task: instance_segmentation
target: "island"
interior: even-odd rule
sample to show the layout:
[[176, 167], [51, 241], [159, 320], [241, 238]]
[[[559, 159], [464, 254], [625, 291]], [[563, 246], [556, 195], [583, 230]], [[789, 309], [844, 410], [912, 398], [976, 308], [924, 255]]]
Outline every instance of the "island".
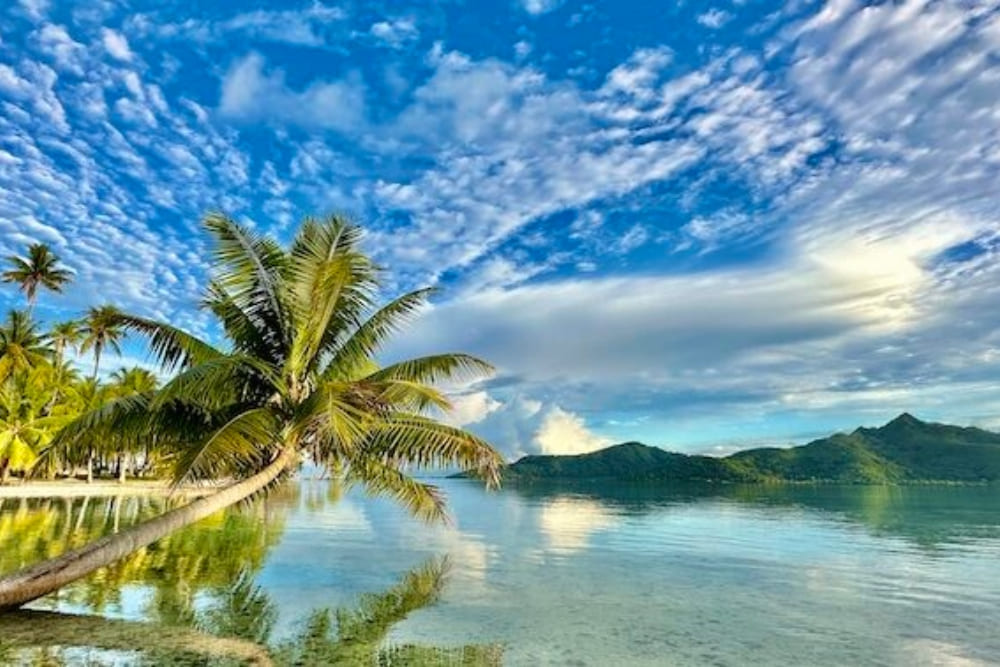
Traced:
[[897, 484], [910, 483], [988, 483], [1000, 480], [1000, 434], [976, 428], [924, 422], [905, 412], [882, 427], [859, 428], [850, 433], [839, 433], [796, 447], [747, 449], [725, 457], [681, 454], [636, 442], [627, 442], [582, 455], [529, 455], [505, 467], [502, 474], [505, 483], [518, 485], [542, 482], [604, 480], [661, 483], [783, 483]]

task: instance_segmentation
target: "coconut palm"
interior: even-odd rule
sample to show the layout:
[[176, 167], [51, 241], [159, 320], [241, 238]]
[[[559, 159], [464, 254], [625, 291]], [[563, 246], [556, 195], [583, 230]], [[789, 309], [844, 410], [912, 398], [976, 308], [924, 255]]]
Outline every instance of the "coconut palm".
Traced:
[[7, 258], [12, 268], [4, 272], [0, 277], [5, 282], [17, 283], [20, 290], [24, 292], [27, 299], [29, 312], [33, 309], [37, 296], [37, 290], [41, 287], [54, 292], [61, 292], [64, 285], [72, 279], [72, 273], [60, 265], [59, 259], [46, 244], [36, 243], [29, 246], [27, 257], [11, 256]]
[[229, 479], [224, 489], [123, 532], [0, 579], [0, 608], [15, 607], [47, 594], [185, 526], [266, 489], [295, 469], [306, 455], [352, 484], [362, 484], [369, 492], [394, 497], [418, 516], [430, 520], [445, 517], [444, 499], [437, 488], [411, 476], [412, 468], [457, 466], [473, 471], [492, 485], [498, 483], [502, 459], [484, 440], [433, 420], [428, 411], [449, 408], [448, 400], [432, 384], [461, 375], [487, 373], [490, 365], [466, 354], [443, 354], [407, 360], [380, 367], [374, 357], [388, 338], [427, 300], [429, 290], [411, 291], [376, 309], [379, 269], [359, 249], [361, 230], [341, 217], [305, 220], [288, 250], [220, 215], [210, 215], [204, 224], [215, 240], [214, 273], [202, 304], [219, 320], [229, 345], [220, 349], [172, 325], [119, 313], [116, 322], [149, 338], [151, 350], [166, 370], [180, 371], [157, 392], [123, 397], [79, 418], [60, 433], [54, 449], [100, 433], [153, 434], [174, 451], [174, 480]]
[[98, 376], [102, 353], [107, 348], [111, 348], [116, 354], [121, 355], [120, 344], [126, 333], [121, 318], [121, 312], [116, 307], [109, 305], [90, 308], [82, 323], [82, 332], [83, 338], [80, 344], [80, 351], [84, 353], [92, 350], [94, 355], [94, 368], [92, 376], [95, 380]]
[[10, 378], [0, 386], [0, 483], [6, 482], [10, 471], [27, 471], [35, 462], [39, 453], [50, 443], [58, 431], [68, 420], [66, 414], [49, 414], [46, 409], [54, 378], [52, 368], [44, 364], [16, 378]]
[[51, 349], [47, 346], [43, 336], [39, 332], [29, 313], [23, 311], [11, 310], [8, 314], [6, 321], [0, 326], [0, 384], [15, 374], [25, 371], [47, 362], [51, 356]]
[[80, 322], [73, 320], [59, 322], [52, 326], [47, 335], [47, 337], [53, 348], [56, 366], [61, 367], [67, 349], [76, 350], [83, 338], [83, 331]]
[[[112, 374], [109, 391], [112, 396], [120, 398], [141, 395], [148, 395], [156, 390], [158, 383], [158, 379], [155, 374], [147, 369], [136, 367], [122, 368]], [[117, 457], [117, 464], [119, 481], [124, 483], [126, 475], [126, 459], [135, 454], [141, 444], [147, 445], [145, 458], [149, 459], [149, 448], [150, 440], [154, 438], [150, 436], [142, 438], [114, 438], [109, 442], [115, 449], [114, 453]]]

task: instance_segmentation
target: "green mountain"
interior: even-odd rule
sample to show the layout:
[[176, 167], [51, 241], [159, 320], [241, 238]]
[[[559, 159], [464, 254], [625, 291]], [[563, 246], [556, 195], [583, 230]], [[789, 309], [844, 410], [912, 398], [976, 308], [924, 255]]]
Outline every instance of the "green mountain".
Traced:
[[1000, 434], [979, 429], [924, 422], [904, 413], [884, 426], [877, 428], [859, 428], [849, 434], [839, 433], [798, 447], [750, 449], [722, 458], [674, 453], [635, 442], [628, 442], [587, 454], [571, 456], [527, 456], [508, 466], [503, 473], [505, 482], [520, 483], [565, 480], [605, 480], [651, 482], [819, 482], [865, 484], [921, 482], [1000, 482]]

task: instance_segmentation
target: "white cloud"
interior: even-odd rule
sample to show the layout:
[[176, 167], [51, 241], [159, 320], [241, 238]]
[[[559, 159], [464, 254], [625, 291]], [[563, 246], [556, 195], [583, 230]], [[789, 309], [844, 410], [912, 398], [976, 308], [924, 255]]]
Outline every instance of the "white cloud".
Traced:
[[341, 8], [315, 2], [302, 8], [286, 10], [272, 10], [260, 9], [241, 13], [225, 18], [212, 19], [192, 17], [176, 22], [163, 22], [155, 14], [137, 14], [131, 17], [127, 24], [130, 29], [142, 35], [204, 43], [219, 43], [237, 35], [245, 36], [262, 43], [274, 43], [287, 44], [299, 47], [330, 48], [337, 46], [338, 36], [344, 34], [347, 13]]
[[697, 21], [704, 26], [713, 29], [718, 29], [730, 21], [733, 17], [729, 12], [717, 8], [713, 8], [701, 14], [697, 17]]
[[542, 453], [554, 455], [580, 454], [594, 451], [605, 447], [611, 443], [610, 439], [593, 434], [586, 426], [581, 417], [555, 406], [546, 415], [534, 438]]
[[232, 66], [223, 80], [219, 110], [225, 116], [246, 121], [263, 120], [299, 124], [309, 127], [358, 132], [364, 126], [365, 116], [364, 85], [358, 76], [353, 75], [339, 81], [315, 82], [300, 92], [287, 88], [283, 70], [265, 71], [265, 60], [258, 54], [250, 54]]
[[47, 23], [41, 27], [37, 34], [37, 39], [40, 49], [51, 56], [60, 70], [69, 72], [79, 76], [83, 74], [83, 63], [86, 58], [86, 47], [72, 38], [63, 26]]
[[452, 409], [443, 419], [449, 423], [462, 427], [480, 422], [488, 416], [503, 406], [501, 402], [493, 398], [485, 391], [476, 391], [469, 393], [461, 394], [451, 397]]
[[133, 60], [133, 55], [126, 37], [121, 33], [109, 28], [102, 28], [102, 42], [107, 52], [114, 58], [120, 61], [127, 62]]
[[387, 21], [380, 21], [373, 24], [369, 31], [372, 36], [390, 46], [397, 49], [407, 42], [418, 38], [420, 33], [413, 18], [399, 18]]
[[19, 0], [19, 4], [22, 10], [31, 18], [37, 20], [42, 19], [47, 13], [50, 6], [49, 0]]
[[530, 14], [539, 15], [553, 11], [558, 8], [563, 4], [563, 0], [520, 0], [522, 8]]

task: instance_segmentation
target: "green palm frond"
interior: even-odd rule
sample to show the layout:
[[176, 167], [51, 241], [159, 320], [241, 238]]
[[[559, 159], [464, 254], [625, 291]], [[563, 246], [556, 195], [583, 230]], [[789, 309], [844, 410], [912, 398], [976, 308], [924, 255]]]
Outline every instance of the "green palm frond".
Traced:
[[278, 436], [278, 420], [269, 408], [255, 408], [236, 415], [213, 432], [210, 436], [183, 449], [178, 456], [174, 477], [176, 483], [196, 479], [218, 479], [256, 469], [266, 460], [269, 453], [266, 445], [277, 442]]
[[377, 382], [387, 380], [402, 380], [421, 383], [433, 383], [445, 380], [457, 380], [493, 374], [495, 368], [487, 362], [467, 354], [451, 353], [420, 357], [395, 363], [372, 373], [366, 377], [364, 381]]
[[223, 215], [215, 213], [206, 217], [205, 226], [216, 239], [215, 255], [217, 267], [215, 280], [232, 298], [241, 309], [266, 327], [267, 333], [276, 336], [284, 349], [288, 347], [290, 340], [287, 324], [286, 306], [282, 292], [282, 274], [287, 267], [288, 259], [281, 247], [271, 239], [257, 235]]
[[178, 368], [185, 368], [222, 355], [223, 353], [204, 341], [174, 326], [146, 318], [119, 313], [116, 318], [125, 329], [143, 335], [148, 339], [149, 349], [159, 365], [168, 372]]
[[[301, 436], [315, 435], [321, 445], [332, 445], [338, 452], [352, 449], [367, 433], [369, 424], [378, 418], [377, 410], [373, 410], [374, 405], [365, 405], [376, 398], [358, 392], [356, 387], [349, 383], [326, 382], [315, 389], [309, 397], [299, 407], [295, 416], [295, 431]], [[331, 451], [326, 451], [322, 458], [331, 460], [335, 457]]]
[[210, 280], [200, 306], [210, 311], [218, 318], [231, 344], [236, 351], [250, 354], [279, 364], [284, 356], [285, 352], [280, 343], [273, 335], [269, 336], [264, 323], [257, 321], [241, 307], [218, 281]]
[[253, 393], [271, 395], [280, 390], [280, 380], [269, 364], [248, 355], [222, 355], [205, 360], [175, 376], [160, 389], [151, 405], [155, 411], [173, 401], [182, 401], [210, 411], [219, 410], [248, 398]]
[[442, 392], [434, 388], [421, 383], [404, 380], [389, 380], [373, 384], [380, 400], [391, 406], [398, 411], [419, 413], [433, 407], [445, 412], [452, 410], [452, 404]]
[[393, 466], [384, 463], [372, 456], [358, 456], [350, 460], [345, 472], [345, 480], [349, 485], [360, 484], [369, 495], [390, 498], [402, 505], [415, 516], [429, 522], [446, 521], [448, 518], [444, 496], [437, 486], [421, 482]]
[[369, 305], [374, 284], [375, 269], [369, 258], [355, 249], [360, 237], [360, 229], [334, 216], [324, 224], [314, 220], [306, 220], [293, 245], [289, 273], [290, 290], [295, 322], [289, 372], [294, 375], [310, 372], [317, 364], [325, 342], [337, 336], [343, 329], [356, 323], [359, 314]]
[[425, 468], [456, 466], [475, 473], [492, 487], [498, 487], [500, 471], [504, 464], [503, 458], [483, 440], [463, 430], [421, 416], [404, 414], [387, 417], [373, 425], [366, 439], [364, 449], [370, 455], [395, 466], [412, 465]]
[[94, 406], [75, 416], [62, 416], [59, 428], [44, 448], [40, 452], [40, 458], [45, 459], [55, 456], [67, 459], [79, 459], [85, 451], [125, 451], [150, 438], [163, 438], [162, 434], [158, 435], [154, 427], [149, 409], [152, 393], [128, 395], [108, 400], [103, 397], [93, 397], [89, 402]]
[[368, 318], [343, 342], [335, 350], [323, 373], [324, 377], [331, 379], [354, 379], [367, 368], [367, 364], [371, 358], [391, 335], [400, 331], [427, 302], [428, 298], [437, 290], [433, 288], [425, 288], [402, 295], [385, 305]]

